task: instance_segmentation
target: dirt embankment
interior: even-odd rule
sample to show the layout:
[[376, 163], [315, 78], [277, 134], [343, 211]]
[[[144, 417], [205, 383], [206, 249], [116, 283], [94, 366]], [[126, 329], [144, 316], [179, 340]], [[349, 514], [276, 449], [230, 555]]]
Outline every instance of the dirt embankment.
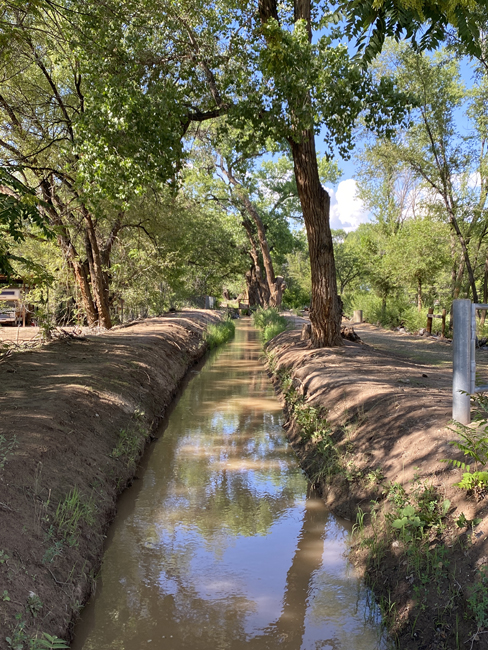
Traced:
[[204, 354], [206, 346], [202, 338], [207, 324], [221, 319], [217, 313], [193, 310], [146, 321], [97, 336], [58, 340], [41, 348], [11, 355], [0, 364], [0, 650], [51, 647], [45, 634], [69, 639], [71, 623], [91, 592], [100, 563], [105, 532], [115, 510], [116, 497], [132, 479], [137, 461], [186, 372]]
[[[483, 494], [473, 495], [452, 485], [461, 478], [462, 471], [439, 461], [448, 458], [463, 458], [448, 442], [457, 436], [447, 427], [451, 416], [452, 375], [449, 368], [424, 364], [386, 353], [367, 345], [346, 341], [343, 348], [311, 350], [308, 341], [300, 341], [300, 331], [283, 332], [268, 345], [267, 353], [277, 384], [284, 388], [289, 408], [288, 434], [305, 468], [321, 487], [325, 501], [333, 511], [357, 523], [351, 550], [351, 559], [365, 575], [380, 605], [397, 648], [414, 649], [488, 648], [488, 500]], [[299, 417], [306, 426], [317, 414], [328, 422], [336, 456], [332, 456], [328, 444], [303, 433], [304, 429], [296, 424]], [[300, 406], [293, 411], [294, 401]]]

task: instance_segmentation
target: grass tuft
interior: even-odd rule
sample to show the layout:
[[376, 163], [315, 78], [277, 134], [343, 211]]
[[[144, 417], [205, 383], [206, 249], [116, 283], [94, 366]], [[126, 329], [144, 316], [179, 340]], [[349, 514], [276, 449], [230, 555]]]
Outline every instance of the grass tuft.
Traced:
[[205, 335], [205, 339], [210, 349], [217, 347], [231, 339], [235, 333], [235, 324], [231, 319], [227, 319], [217, 324], [209, 324]]
[[279, 314], [278, 308], [271, 308], [265, 309], [259, 308], [253, 315], [253, 322], [256, 328], [260, 329], [263, 343], [266, 343], [286, 329], [288, 325], [286, 318]]

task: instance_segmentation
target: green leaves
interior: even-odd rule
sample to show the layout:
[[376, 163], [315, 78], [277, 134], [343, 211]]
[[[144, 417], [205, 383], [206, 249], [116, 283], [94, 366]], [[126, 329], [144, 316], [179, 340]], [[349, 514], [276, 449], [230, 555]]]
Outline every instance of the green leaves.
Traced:
[[345, 0], [339, 4], [346, 16], [348, 32], [356, 39], [357, 50], [364, 63], [368, 64], [381, 52], [386, 38], [391, 37], [397, 40], [403, 39], [410, 40], [413, 49], [417, 51], [437, 48], [444, 41], [447, 28], [451, 25], [456, 28], [460, 39], [469, 54], [477, 57], [481, 56], [480, 39], [480, 24], [477, 20], [476, 9], [484, 7], [483, 1], [467, 0], [353, 0]]
[[44, 237], [49, 237], [53, 234], [48, 225], [46, 216], [40, 210], [45, 204], [37, 195], [8, 170], [0, 167], [0, 273], [10, 275], [13, 271], [12, 262], [15, 258], [18, 262], [24, 260], [11, 252], [11, 242], [21, 242], [26, 237], [27, 229], [33, 227]]

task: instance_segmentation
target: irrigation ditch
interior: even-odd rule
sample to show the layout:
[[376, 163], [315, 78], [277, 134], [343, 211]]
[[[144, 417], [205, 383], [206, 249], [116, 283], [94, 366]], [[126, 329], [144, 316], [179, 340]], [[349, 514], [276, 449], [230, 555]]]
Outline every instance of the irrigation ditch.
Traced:
[[[461, 451], [449, 444], [456, 435], [448, 425], [450, 414], [450, 380], [444, 369], [392, 356], [363, 344], [346, 342], [342, 348], [313, 350], [298, 332], [286, 330], [266, 345], [266, 363], [284, 403], [287, 434], [305, 471], [332, 511], [355, 524], [349, 556], [374, 592], [395, 645], [407, 649], [488, 648], [488, 523], [485, 490], [454, 487], [463, 477], [463, 467], [442, 460], [466, 461]], [[42, 348], [13, 354], [0, 363], [0, 608], [0, 650], [42, 650], [66, 647], [78, 612], [95, 587], [107, 528], [115, 513], [117, 495], [135, 479], [138, 460], [188, 370], [203, 357], [207, 346], [203, 339], [207, 325], [220, 322], [221, 314], [195, 310], [146, 321], [102, 335], [57, 340]]]
[[207, 326], [221, 322], [222, 314], [201, 310], [190, 310], [140, 322], [96, 336], [65, 337], [38, 348], [16, 352], [0, 362], [0, 588], [0, 649], [5, 650], [52, 650], [67, 647], [78, 612], [95, 588], [107, 529], [114, 516], [118, 495], [136, 479], [137, 463], [147, 445], [153, 440], [156, 427], [165, 414], [186, 374], [204, 356], [207, 346], [204, 337]]

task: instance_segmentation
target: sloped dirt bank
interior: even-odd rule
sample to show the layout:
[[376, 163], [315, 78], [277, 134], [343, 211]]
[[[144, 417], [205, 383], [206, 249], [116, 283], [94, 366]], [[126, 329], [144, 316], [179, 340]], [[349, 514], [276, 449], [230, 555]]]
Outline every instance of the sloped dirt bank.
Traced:
[[71, 625], [79, 609], [89, 596], [100, 564], [105, 531], [114, 513], [117, 495], [133, 480], [137, 461], [188, 369], [203, 356], [206, 346], [202, 338], [207, 324], [220, 320], [219, 314], [196, 310], [151, 319], [101, 335], [56, 341], [39, 349], [14, 354], [0, 363], [0, 649], [33, 650], [59, 646], [45, 634], [69, 640]]
[[395, 647], [410, 649], [488, 648], [488, 500], [483, 494], [473, 495], [452, 485], [461, 479], [462, 471], [440, 461], [447, 458], [463, 458], [448, 442], [457, 436], [448, 427], [451, 405], [451, 373], [445, 369], [414, 362], [386, 354], [366, 345], [346, 342], [343, 348], [313, 350], [297, 331], [287, 331], [272, 340], [267, 348], [268, 364], [278, 387], [286, 401], [288, 433], [304, 468], [322, 491], [324, 499], [332, 510], [356, 523], [349, 557], [364, 575], [380, 605]]

